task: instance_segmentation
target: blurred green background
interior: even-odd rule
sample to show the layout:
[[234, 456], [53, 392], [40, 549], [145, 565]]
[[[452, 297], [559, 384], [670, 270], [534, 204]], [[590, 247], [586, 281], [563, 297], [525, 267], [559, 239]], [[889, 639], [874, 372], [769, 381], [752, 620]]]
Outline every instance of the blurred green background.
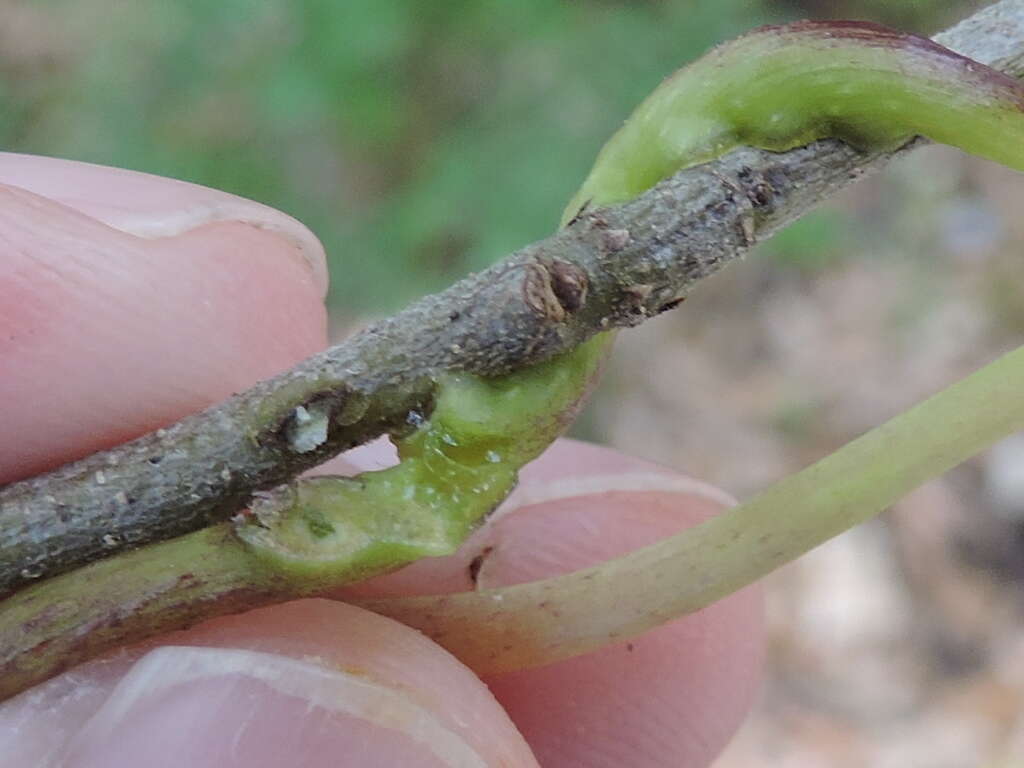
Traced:
[[[308, 224], [324, 242], [331, 259], [331, 307], [336, 316], [387, 312], [550, 232], [601, 144], [631, 109], [663, 76], [716, 42], [763, 23], [810, 16], [868, 18], [926, 33], [960, 17], [966, 4], [933, 0], [817, 2], [550, 0], [418, 2], [414, 0], [238, 0], [121, 0], [3, 0], [0, 11], [0, 145], [9, 150], [65, 157], [162, 174], [234, 192], [282, 209]], [[833, 246], [843, 230], [832, 218], [824, 223], [810, 219], [787, 237], [785, 250], [802, 263], [813, 263], [823, 244]]]

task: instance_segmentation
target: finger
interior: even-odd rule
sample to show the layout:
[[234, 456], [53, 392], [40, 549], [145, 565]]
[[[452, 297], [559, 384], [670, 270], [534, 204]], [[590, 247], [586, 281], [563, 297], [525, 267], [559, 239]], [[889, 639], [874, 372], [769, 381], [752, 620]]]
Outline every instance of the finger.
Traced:
[[290, 216], [268, 206], [214, 189], [173, 179], [124, 169], [48, 157], [0, 152], [0, 183], [21, 188], [80, 212], [117, 230], [150, 239], [172, 236], [215, 222], [245, 222], [258, 229], [270, 231], [292, 244], [299, 255], [306, 260], [321, 294], [326, 294], [328, 279], [326, 262], [321, 244], [307, 228]]
[[[626, 643], [571, 660], [487, 681], [529, 742], [541, 764], [556, 766], [706, 766], [726, 743], [746, 713], [757, 689], [763, 641], [758, 589], [746, 589], [698, 613], [673, 622]], [[721, 511], [728, 499], [719, 491], [661, 468], [593, 446], [563, 440], [524, 472], [520, 490], [489, 525], [471, 539], [455, 558], [417, 563], [400, 572], [349, 590], [360, 595], [422, 594], [472, 589], [474, 572], [478, 586], [491, 587], [539, 579], [589, 566], [676, 533]]]
[[[0, 421], [8, 438], [0, 446], [0, 483], [32, 474], [168, 424], [286, 368], [322, 348], [325, 342], [323, 255], [314, 238], [301, 225], [262, 206], [218, 192], [142, 174], [46, 159], [0, 155]], [[58, 185], [62, 203], [32, 190], [54, 193]]]
[[175, 645], [149, 651], [138, 660], [122, 659], [87, 666], [76, 673], [74, 684], [59, 679], [0, 707], [0, 751], [19, 765], [73, 764], [78, 768], [133, 766], [213, 768], [297, 765], [310, 768], [344, 765], [401, 766], [536, 766], [528, 747], [484, 685], [459, 662], [418, 633], [388, 619], [333, 601], [307, 600], [217, 620], [169, 638]]
[[[538, 669], [515, 672], [487, 681], [528, 740], [542, 765], [598, 767], [626, 765], [642, 768], [709, 765], [724, 747], [748, 711], [758, 687], [763, 646], [759, 593], [749, 588], [688, 617], [670, 623], [634, 639], [579, 657]], [[478, 585], [487, 588], [536, 580], [584, 568], [662, 539], [700, 522], [723, 509], [715, 500], [671, 491], [612, 491], [599, 496], [567, 498], [553, 504], [531, 506], [498, 521], [492, 552], [478, 569]]]

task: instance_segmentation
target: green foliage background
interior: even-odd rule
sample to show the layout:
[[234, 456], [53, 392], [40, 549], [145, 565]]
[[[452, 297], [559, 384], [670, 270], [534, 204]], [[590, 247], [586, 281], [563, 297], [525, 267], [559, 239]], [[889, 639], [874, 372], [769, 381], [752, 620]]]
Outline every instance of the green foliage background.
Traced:
[[[577, 0], [478, 1], [380, 0], [179, 0], [38, 0], [0, 5], [0, 129], [3, 148], [133, 168], [221, 188], [283, 209], [308, 224], [322, 239], [331, 257], [332, 309], [342, 314], [388, 311], [549, 232], [603, 140], [660, 78], [713, 44], [759, 24], [808, 16], [859, 16], [926, 32], [964, 13], [964, 4], [930, 0], [782, 3], [733, 0]], [[787, 242], [802, 264], [814, 263], [813, 253], [842, 235], [843, 227], [812, 219], [789, 234]]]

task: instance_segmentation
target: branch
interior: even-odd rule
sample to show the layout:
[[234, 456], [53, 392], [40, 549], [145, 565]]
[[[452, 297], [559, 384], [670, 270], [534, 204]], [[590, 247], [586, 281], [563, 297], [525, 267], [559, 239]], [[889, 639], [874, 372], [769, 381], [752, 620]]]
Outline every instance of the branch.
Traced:
[[[783, 154], [744, 148], [708, 165], [681, 173], [628, 204], [583, 215], [575, 224], [437, 295], [426, 298], [284, 374], [178, 424], [36, 478], [0, 488], [0, 594], [33, 579], [51, 576], [126, 549], [173, 537], [225, 520], [248, 503], [253, 491], [271, 488], [343, 451], [379, 435], [406, 429], [411, 413], [431, 411], [436, 376], [453, 369], [484, 375], [508, 373], [574, 347], [600, 331], [637, 324], [675, 305], [693, 284], [718, 270], [877, 163], [879, 158], [863, 155], [833, 140]], [[325, 413], [330, 425], [326, 438], [313, 449], [300, 439], [296, 413]]]
[[[587, 213], [562, 232], [522, 249], [497, 266], [465, 280], [223, 404], [113, 450], [84, 459], [49, 474], [0, 488], [0, 593], [146, 543], [179, 536], [224, 520], [248, 503], [253, 491], [273, 487], [339, 452], [385, 432], [402, 432], [411, 413], [430, 412], [438, 374], [455, 369], [490, 376], [516, 370], [571, 348], [602, 330], [634, 325], [673, 306], [693, 286], [864, 173], [882, 166], [893, 154], [863, 154], [837, 141], [822, 141], [784, 154], [743, 148], [709, 164], [679, 173], [629, 204]], [[249, 562], [227, 526], [218, 527], [94, 564], [80, 574], [112, 586], [101, 598], [61, 577], [24, 590], [6, 603], [0, 641], [3, 690], [9, 693], [107, 647], [211, 615], [302, 594]], [[1024, 74], [1024, 0], [1004, 0], [937, 38], [944, 44], [1016, 76]], [[310, 442], [298, 416], [313, 410], [330, 418], [327, 434]], [[50, 657], [26, 663], [33, 649], [49, 647]]]
[[[628, 204], [583, 215], [573, 226], [521, 250], [499, 264], [419, 302], [283, 374], [176, 425], [32, 479], [0, 488], [0, 594], [137, 546], [178, 536], [226, 519], [249, 503], [252, 492], [272, 488], [333, 456], [383, 433], [403, 431], [410, 413], [431, 411], [436, 376], [445, 371], [461, 370], [483, 375], [504, 374], [572, 348], [596, 333], [614, 327], [632, 326], [673, 306], [697, 282], [723, 267], [827, 197], [890, 158], [863, 154], [830, 139], [782, 154], [743, 148], [704, 166], [684, 171]], [[948, 46], [1017, 76], [1024, 72], [1019, 1], [995, 4], [936, 39]], [[314, 447], [297, 438], [296, 415], [313, 411], [327, 415], [330, 427], [325, 439]]]

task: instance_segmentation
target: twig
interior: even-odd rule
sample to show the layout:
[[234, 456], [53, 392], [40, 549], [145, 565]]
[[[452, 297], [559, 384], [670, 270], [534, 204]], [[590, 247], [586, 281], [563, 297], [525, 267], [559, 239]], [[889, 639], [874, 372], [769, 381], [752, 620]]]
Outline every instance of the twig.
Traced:
[[[824, 141], [782, 155], [747, 149], [680, 174], [629, 204], [586, 214], [572, 227], [515, 253], [505, 261], [409, 308], [285, 373], [177, 425], [66, 466], [51, 473], [0, 489], [0, 595], [32, 580], [51, 576], [130, 548], [177, 536], [225, 519], [247, 504], [253, 491], [273, 487], [336, 454], [386, 432], [403, 429], [410, 413], [430, 411], [435, 377], [442, 371], [463, 370], [482, 375], [505, 373], [569, 349], [604, 329], [633, 325], [670, 307], [696, 282], [714, 272], [886, 158], [863, 155], [836, 141]], [[1018, 2], [1003, 2], [986, 9], [938, 38], [943, 44], [1017, 76], [1024, 70]], [[325, 410], [331, 421], [326, 441], [311, 450], [291, 439], [298, 408]]]
[[[182, 534], [221, 521], [246, 504], [253, 490], [274, 486], [334, 454], [384, 432], [402, 430], [410, 413], [430, 411], [436, 375], [450, 369], [486, 375], [505, 373], [561, 352], [608, 328], [634, 325], [669, 307], [696, 282], [722, 267], [829, 195], [892, 157], [859, 153], [838, 141], [823, 141], [785, 154], [743, 149], [704, 166], [682, 172], [629, 204], [587, 213], [565, 231], [513, 254], [508, 260], [410, 308], [283, 375], [177, 425], [45, 475], [0, 489], [0, 592], [103, 558], [123, 549]], [[219, 527], [96, 563], [71, 577], [59, 577], [22, 591], [4, 603], [0, 617], [0, 679], [7, 694], [112, 645], [169, 629], [202, 617], [304, 594], [302, 586], [286, 585], [245, 558], [228, 527]], [[940, 37], [940, 42], [1014, 75], [1024, 73], [1024, 0], [1003, 0]], [[331, 425], [326, 440], [312, 450], [295, 436], [298, 408], [328, 413]]]
[[[744, 148], [712, 164], [681, 173], [628, 204], [583, 215], [575, 224], [435, 296], [428, 297], [282, 375], [176, 425], [47, 474], [0, 489], [0, 593], [140, 545], [178, 536], [223, 520], [247, 504], [253, 491], [273, 487], [338, 453], [385, 432], [406, 429], [411, 415], [431, 411], [435, 377], [443, 371], [462, 370], [484, 375], [506, 373], [574, 347], [599, 331], [636, 324], [673, 306], [692, 284], [715, 272], [815, 204], [859, 176], [876, 160], [832, 140], [783, 154]], [[331, 422], [326, 440], [312, 450], [296, 439], [296, 413], [326, 412]]]

